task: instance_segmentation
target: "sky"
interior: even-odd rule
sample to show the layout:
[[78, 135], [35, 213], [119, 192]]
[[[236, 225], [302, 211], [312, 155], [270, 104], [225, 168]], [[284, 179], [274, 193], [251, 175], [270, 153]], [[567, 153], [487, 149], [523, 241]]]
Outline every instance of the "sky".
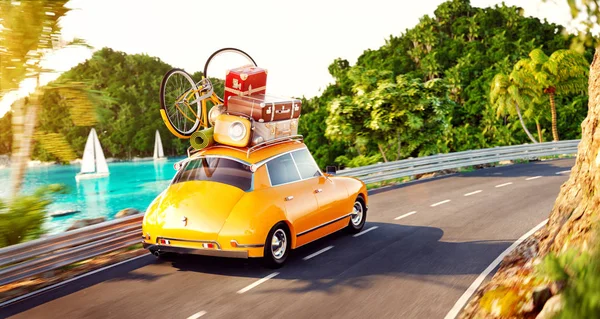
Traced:
[[[444, 0], [394, 1], [372, 0], [365, 1], [315, 0], [294, 1], [262, 0], [195, 1], [191, 0], [72, 0], [67, 4], [72, 10], [61, 21], [64, 39], [82, 38], [95, 49], [107, 47], [130, 54], [143, 53], [157, 57], [175, 67], [183, 68], [190, 73], [202, 70], [207, 59], [214, 51], [226, 47], [240, 48], [252, 56], [259, 66], [268, 70], [267, 93], [283, 96], [310, 97], [317, 95], [333, 80], [326, 69], [338, 57], [346, 59], [353, 65], [364, 50], [380, 48], [391, 35], [397, 36], [418, 23], [419, 18], [426, 14], [432, 15], [435, 9]], [[539, 0], [505, 0], [505, 4], [523, 7], [526, 15], [566, 25], [572, 20], [565, 0], [543, 2]], [[82, 48], [67, 48], [48, 56], [43, 66], [57, 71], [41, 77], [41, 84], [51, 81], [65, 71], [89, 58], [93, 50]], [[212, 62], [207, 74], [212, 77], [224, 77], [226, 70], [244, 64], [244, 60], [228, 55]], [[0, 103], [0, 117], [5, 113], [16, 98], [32, 92], [35, 84], [30, 81], [21, 84], [21, 89], [6, 95]], [[472, 6], [487, 7], [502, 3], [496, 0], [471, 0]]]

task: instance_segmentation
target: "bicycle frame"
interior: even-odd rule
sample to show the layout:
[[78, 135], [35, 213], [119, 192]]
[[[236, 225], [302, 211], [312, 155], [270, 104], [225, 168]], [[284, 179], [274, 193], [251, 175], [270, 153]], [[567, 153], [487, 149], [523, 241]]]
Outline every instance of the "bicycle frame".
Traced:
[[[200, 127], [204, 128], [208, 128], [207, 111], [207, 107], [206, 103], [207, 99], [216, 105], [221, 103], [221, 99], [214, 92], [211, 82], [207, 79], [204, 78], [196, 84], [197, 89], [191, 89], [183, 93], [176, 100], [175, 105], [179, 112], [188, 120], [192, 122], [196, 121], [187, 116], [179, 106], [180, 104], [184, 104], [200, 122]], [[191, 105], [198, 103], [199, 99], [201, 103], [201, 117], [195, 112]], [[200, 95], [198, 99], [193, 100], [197, 93]]]

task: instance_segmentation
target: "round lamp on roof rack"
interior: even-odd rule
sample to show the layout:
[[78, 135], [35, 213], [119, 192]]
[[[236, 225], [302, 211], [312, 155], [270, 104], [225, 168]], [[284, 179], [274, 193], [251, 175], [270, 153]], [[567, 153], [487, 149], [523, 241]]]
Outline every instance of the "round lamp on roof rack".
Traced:
[[214, 126], [217, 118], [219, 118], [217, 117], [225, 112], [225, 108], [223, 104], [219, 104], [214, 106], [210, 109], [208, 116], [211, 126]]

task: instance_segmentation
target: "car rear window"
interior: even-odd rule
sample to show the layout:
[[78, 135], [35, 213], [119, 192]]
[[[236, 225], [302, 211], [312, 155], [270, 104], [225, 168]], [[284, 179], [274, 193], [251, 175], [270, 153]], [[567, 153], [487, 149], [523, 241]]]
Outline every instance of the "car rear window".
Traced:
[[208, 158], [199, 158], [188, 161], [186, 165], [177, 172], [172, 183], [173, 184], [189, 181], [211, 181], [230, 185], [239, 188], [244, 191], [250, 190], [252, 186], [252, 173], [249, 166], [240, 162], [226, 158], [214, 157]]

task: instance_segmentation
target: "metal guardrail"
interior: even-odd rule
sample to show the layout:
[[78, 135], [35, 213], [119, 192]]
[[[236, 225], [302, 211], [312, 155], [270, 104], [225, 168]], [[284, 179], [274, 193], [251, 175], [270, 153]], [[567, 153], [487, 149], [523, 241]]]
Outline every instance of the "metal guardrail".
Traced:
[[0, 249], [0, 286], [52, 270], [106, 253], [133, 245], [141, 242], [141, 223], [143, 218], [141, 214], [114, 220], [55, 235], [7, 247]]
[[346, 176], [352, 176], [360, 179], [367, 184], [385, 181], [397, 178], [411, 176], [443, 170], [491, 163], [508, 160], [525, 159], [529, 159], [546, 156], [577, 153], [577, 148], [579, 140], [564, 141], [500, 147], [451, 153], [442, 154], [371, 165], [357, 168], [342, 170], [338, 171], [337, 175]]
[[[0, 249], [0, 286], [7, 284], [97, 256], [133, 245], [141, 241], [141, 223], [144, 216], [140, 214], [106, 222]], [[397, 161], [338, 171], [338, 175], [356, 177], [367, 183], [373, 183], [403, 177], [449, 169], [497, 162], [505, 160], [528, 159], [545, 156], [576, 153], [579, 140], [502, 147], [443, 154]]]

